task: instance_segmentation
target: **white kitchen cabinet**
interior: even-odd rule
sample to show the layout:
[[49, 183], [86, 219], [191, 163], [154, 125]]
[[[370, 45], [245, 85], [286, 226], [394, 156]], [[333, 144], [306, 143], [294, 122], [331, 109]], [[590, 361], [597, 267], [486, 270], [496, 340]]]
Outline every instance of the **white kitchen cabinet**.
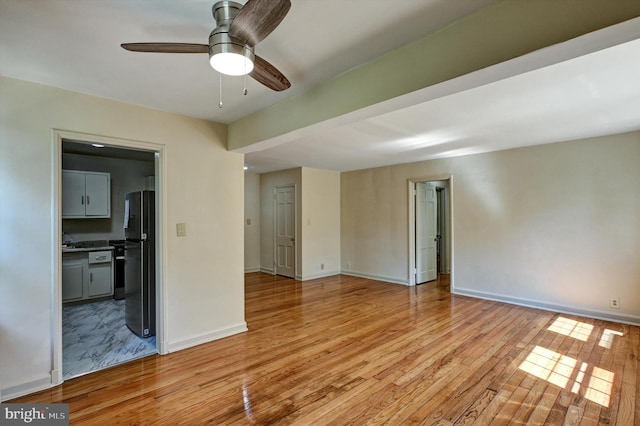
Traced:
[[85, 206], [84, 202], [85, 192], [85, 174], [82, 172], [75, 172], [63, 170], [62, 173], [62, 217], [85, 217]]
[[113, 292], [111, 282], [111, 264], [100, 264], [98, 265], [89, 265], [89, 272], [88, 297], [99, 297], [111, 295]]
[[87, 295], [89, 298], [96, 297], [108, 296], [113, 294], [112, 254], [112, 251], [100, 251], [96, 252], [89, 252], [88, 261], [88, 266], [89, 278]]
[[70, 301], [81, 300], [83, 297], [84, 279], [84, 274], [86, 267], [86, 256], [71, 256], [63, 258], [62, 269], [62, 297], [63, 301]]
[[62, 268], [62, 296], [63, 302], [86, 300], [94, 298], [107, 297], [113, 295], [113, 255], [111, 250], [103, 250], [101, 251], [87, 251], [68, 253], [63, 253]]
[[110, 218], [110, 173], [80, 171], [62, 170], [62, 218]]

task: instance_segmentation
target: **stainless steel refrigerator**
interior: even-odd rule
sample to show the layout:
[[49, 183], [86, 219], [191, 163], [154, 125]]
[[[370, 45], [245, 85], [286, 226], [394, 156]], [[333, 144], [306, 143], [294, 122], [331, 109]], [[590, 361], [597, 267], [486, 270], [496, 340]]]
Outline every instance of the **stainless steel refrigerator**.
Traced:
[[155, 335], [155, 290], [156, 286], [155, 271], [155, 197], [153, 191], [139, 191], [126, 194], [125, 202], [124, 222], [125, 234], [125, 315], [126, 323], [130, 330], [140, 337], [149, 337]]

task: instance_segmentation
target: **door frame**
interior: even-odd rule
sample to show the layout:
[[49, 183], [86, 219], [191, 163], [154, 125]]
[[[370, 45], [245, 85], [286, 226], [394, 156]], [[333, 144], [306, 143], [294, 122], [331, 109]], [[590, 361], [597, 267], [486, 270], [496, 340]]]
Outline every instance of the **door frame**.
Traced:
[[450, 283], [451, 293], [455, 289], [454, 244], [453, 200], [454, 194], [453, 186], [454, 180], [452, 174], [436, 174], [436, 175], [417, 178], [411, 178], [407, 180], [408, 210], [408, 255], [407, 282], [409, 286], [416, 286], [416, 281], [415, 272], [416, 266], [415, 221], [416, 223], [415, 208], [415, 201], [414, 192], [415, 184], [420, 182], [449, 181], [448, 212], [449, 229], [448, 242], [448, 254], [450, 261], [451, 268], [450, 275]]
[[156, 327], [156, 348], [159, 354], [167, 354], [168, 350], [166, 342], [167, 319], [166, 280], [166, 271], [164, 259], [166, 258], [166, 246], [164, 242], [167, 237], [166, 215], [167, 207], [164, 192], [166, 185], [166, 152], [165, 145], [161, 144], [56, 129], [52, 129], [52, 183], [51, 188], [53, 204], [51, 229], [53, 278], [51, 287], [53, 304], [51, 311], [52, 319], [52, 373], [52, 385], [56, 386], [64, 382], [63, 375], [62, 314], [62, 254], [61, 250], [62, 214], [62, 205], [61, 201], [62, 191], [62, 148], [63, 140], [71, 140], [88, 144], [97, 143], [127, 149], [151, 151], [155, 153], [154, 167], [155, 171], [156, 211]]
[[294, 203], [294, 248], [293, 252], [294, 258], [294, 279], [297, 279], [298, 275], [298, 246], [299, 242], [298, 227], [298, 202], [297, 185], [295, 184], [277, 185], [273, 187], [273, 231], [272, 235], [273, 243], [273, 276], [277, 275], [277, 221], [278, 217], [277, 200], [277, 190], [284, 188], [293, 188]]

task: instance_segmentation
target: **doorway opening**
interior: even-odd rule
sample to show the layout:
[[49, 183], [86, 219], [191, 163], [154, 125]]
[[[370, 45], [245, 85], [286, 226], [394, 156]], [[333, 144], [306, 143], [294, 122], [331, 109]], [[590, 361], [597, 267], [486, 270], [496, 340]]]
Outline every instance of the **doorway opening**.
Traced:
[[[162, 284], [162, 219], [163, 215], [162, 176], [163, 147], [154, 144], [120, 140], [68, 132], [54, 132], [54, 141], [58, 153], [55, 171], [55, 190], [58, 201], [58, 247], [56, 294], [60, 295], [55, 310], [59, 338], [54, 343], [54, 360], [57, 382], [146, 356], [162, 352], [161, 347], [163, 333]], [[141, 225], [140, 239], [134, 244], [133, 224]], [[132, 203], [138, 193], [145, 202]]]
[[452, 268], [451, 207], [451, 176], [431, 179], [413, 179], [409, 181], [409, 259], [408, 284], [413, 285], [434, 282], [438, 285], [449, 286]]

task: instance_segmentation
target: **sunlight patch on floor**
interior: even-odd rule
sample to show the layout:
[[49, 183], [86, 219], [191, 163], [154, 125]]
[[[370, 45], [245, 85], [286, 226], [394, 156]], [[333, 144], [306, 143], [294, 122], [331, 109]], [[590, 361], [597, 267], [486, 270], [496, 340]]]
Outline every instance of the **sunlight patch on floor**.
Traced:
[[613, 385], [614, 373], [598, 367], [594, 367], [591, 376], [588, 387], [585, 394], [585, 398], [605, 407], [609, 407], [610, 398]]
[[562, 317], [558, 317], [548, 329], [548, 330], [586, 342], [591, 334], [593, 329], [593, 325], [577, 321]]
[[562, 388], [566, 386], [577, 363], [576, 359], [566, 356], [542, 347], [536, 346], [531, 352], [519, 368], [526, 372]]
[[[519, 368], [524, 371], [560, 387], [565, 388], [571, 380], [577, 364], [577, 360], [542, 347], [536, 346]], [[578, 394], [585, 382], [585, 377], [589, 377], [589, 383], [583, 392], [585, 398], [605, 407], [609, 406], [615, 373], [595, 366], [590, 371], [588, 363], [582, 362], [572, 381], [571, 392]], [[547, 330], [586, 342], [590, 337], [594, 329], [593, 325], [563, 317], [558, 317], [548, 328]], [[622, 332], [609, 329], [605, 329], [599, 339], [599, 346], [607, 349], [611, 349], [615, 336], [623, 336]]]
[[612, 343], [615, 336], [623, 336], [623, 333], [621, 332], [608, 329], [605, 329], [603, 333], [599, 342], [599, 346], [609, 349], [611, 348]]

